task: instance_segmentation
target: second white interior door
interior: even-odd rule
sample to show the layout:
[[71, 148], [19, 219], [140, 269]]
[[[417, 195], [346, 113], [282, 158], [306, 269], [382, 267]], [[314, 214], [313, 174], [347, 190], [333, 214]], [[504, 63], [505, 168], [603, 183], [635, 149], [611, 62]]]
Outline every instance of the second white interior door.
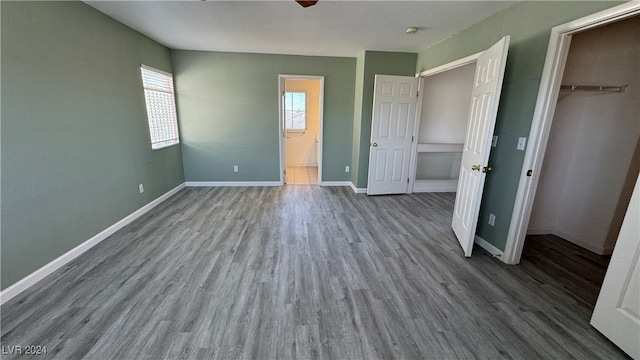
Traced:
[[402, 76], [375, 75], [374, 98], [370, 149], [367, 195], [406, 193], [408, 188], [412, 141], [416, 118], [416, 113], [418, 78]]

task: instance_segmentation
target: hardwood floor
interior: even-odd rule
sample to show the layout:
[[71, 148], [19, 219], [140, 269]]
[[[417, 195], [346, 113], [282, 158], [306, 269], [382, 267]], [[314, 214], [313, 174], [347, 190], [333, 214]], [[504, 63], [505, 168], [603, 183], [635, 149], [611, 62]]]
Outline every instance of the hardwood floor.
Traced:
[[464, 258], [450, 228], [453, 194], [436, 193], [390, 196], [356, 195], [348, 188], [288, 186], [265, 188], [187, 188], [58, 271], [2, 306], [1, 342], [3, 346], [47, 345], [47, 355], [32, 358], [141, 359], [213, 358], [226, 359], [392, 359], [623, 359], [627, 356], [588, 324], [592, 309], [551, 276], [544, 276], [534, 261], [525, 258], [520, 266], [507, 266], [476, 248], [472, 258]]
[[528, 235], [523, 250], [523, 256], [527, 261], [524, 265], [530, 268], [529, 275], [543, 282], [553, 279], [573, 297], [578, 301], [593, 309], [600, 291], [611, 256], [598, 255], [561, 238], [554, 235]]

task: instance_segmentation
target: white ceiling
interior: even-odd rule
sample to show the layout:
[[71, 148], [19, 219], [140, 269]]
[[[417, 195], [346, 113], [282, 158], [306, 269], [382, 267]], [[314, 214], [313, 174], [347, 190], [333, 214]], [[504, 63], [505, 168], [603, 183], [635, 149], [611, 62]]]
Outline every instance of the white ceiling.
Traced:
[[[293, 0], [268, 1], [205, 1], [193, 0], [171, 1], [100, 1], [84, 1], [100, 11], [172, 49], [287, 54], [354, 57], [365, 50], [412, 52], [419, 52], [515, 3], [515, 1], [350, 1], [321, 0], [314, 6], [304, 9]], [[405, 34], [405, 29], [410, 26], [421, 28], [418, 33], [411, 35]]]

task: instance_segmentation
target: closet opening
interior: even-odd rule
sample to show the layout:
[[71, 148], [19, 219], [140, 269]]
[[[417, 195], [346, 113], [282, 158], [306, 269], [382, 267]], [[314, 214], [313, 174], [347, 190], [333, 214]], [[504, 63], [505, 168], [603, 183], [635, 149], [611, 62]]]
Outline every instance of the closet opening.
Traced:
[[572, 35], [571, 41], [543, 161], [522, 255], [529, 260], [545, 265], [551, 277], [566, 283], [566, 287], [574, 291], [577, 300], [591, 307], [595, 304], [640, 170], [640, 80], [637, 61], [640, 50], [640, 17], [636, 16]]
[[468, 120], [476, 63], [475, 58], [466, 58], [450, 65], [441, 71], [432, 72], [428, 71], [420, 74], [421, 82], [421, 100], [419, 104], [420, 117], [416, 125], [417, 141], [415, 152], [415, 158], [413, 182], [410, 183], [412, 192], [456, 192], [461, 163], [463, 147]]

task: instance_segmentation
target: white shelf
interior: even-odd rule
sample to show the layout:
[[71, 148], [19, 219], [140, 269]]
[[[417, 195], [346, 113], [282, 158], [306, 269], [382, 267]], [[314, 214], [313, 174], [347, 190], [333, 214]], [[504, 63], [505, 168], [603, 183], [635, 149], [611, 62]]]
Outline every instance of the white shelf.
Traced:
[[463, 144], [454, 144], [432, 143], [424, 143], [422, 144], [418, 144], [417, 149], [418, 153], [429, 152], [463, 152]]
[[415, 180], [413, 190], [414, 193], [431, 192], [456, 192], [457, 188], [458, 180]]

